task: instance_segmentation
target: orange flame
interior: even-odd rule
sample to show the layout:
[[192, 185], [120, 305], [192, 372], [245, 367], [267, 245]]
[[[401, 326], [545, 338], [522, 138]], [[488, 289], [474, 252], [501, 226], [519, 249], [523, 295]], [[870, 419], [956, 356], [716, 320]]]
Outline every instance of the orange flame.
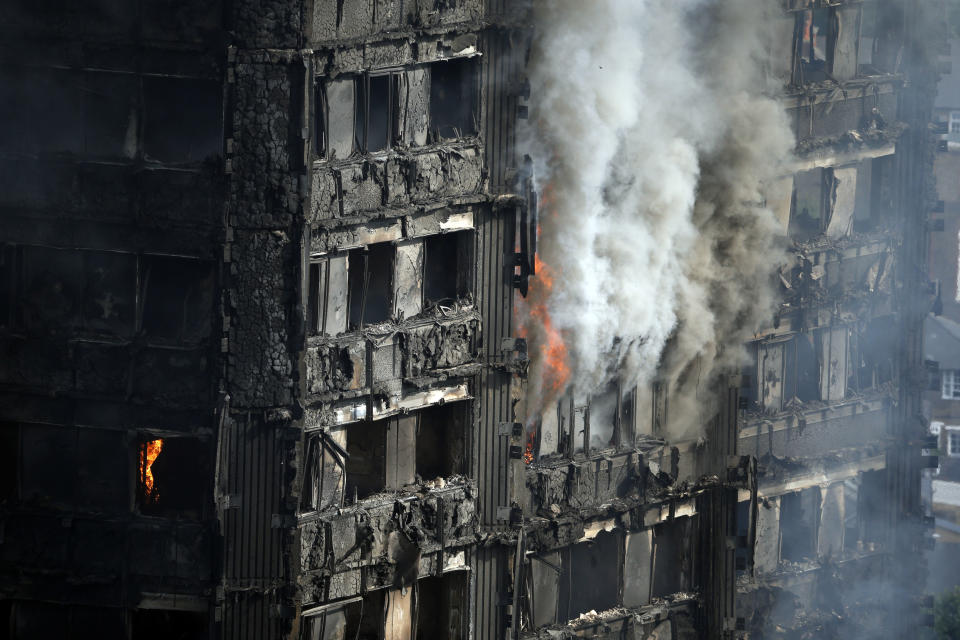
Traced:
[[[535, 342], [530, 346], [537, 350], [542, 369], [539, 373], [541, 389], [545, 400], [551, 400], [563, 391], [571, 376], [567, 347], [559, 330], [554, 326], [548, 310], [547, 302], [554, 285], [557, 270], [545, 262], [539, 253], [534, 253], [534, 276], [531, 280], [526, 306], [528, 314], [527, 322], [521, 325], [519, 335], [525, 339], [532, 330]], [[555, 198], [551, 185], [547, 185], [540, 198], [539, 206], [544, 215], [552, 217]], [[529, 464], [533, 461], [536, 432], [535, 427], [530, 429], [523, 457], [524, 463]], [[539, 238], [541, 229], [538, 224], [536, 234]]]
[[145, 490], [145, 494], [148, 500], [155, 501], [158, 499], [158, 495], [154, 492], [154, 479], [151, 467], [161, 453], [163, 446], [163, 439], [159, 439], [145, 442], [140, 451], [140, 475], [143, 481]]

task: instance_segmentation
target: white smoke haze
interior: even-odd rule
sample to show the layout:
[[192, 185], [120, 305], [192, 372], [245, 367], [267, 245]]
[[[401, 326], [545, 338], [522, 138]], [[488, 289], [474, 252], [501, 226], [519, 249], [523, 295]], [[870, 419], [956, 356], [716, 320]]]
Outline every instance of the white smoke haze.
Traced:
[[[530, 63], [532, 136], [527, 142], [539, 190], [550, 194], [541, 214], [538, 253], [551, 270], [554, 285], [541, 301], [566, 345], [576, 396], [588, 397], [617, 377], [628, 386], [666, 380], [670, 389], [671, 438], [698, 437], [704, 420], [696, 393], [706, 390], [720, 372], [740, 365], [742, 345], [770, 317], [774, 307], [773, 276], [784, 255], [785, 240], [772, 212], [764, 207], [763, 185], [780, 175], [795, 143], [783, 108], [765, 93], [769, 87], [764, 71], [767, 28], [762, 4], [745, 0], [538, 0], [534, 5], [536, 31]], [[532, 316], [526, 327], [532, 343], [528, 415], [536, 415], [559, 391], [541, 389], [544, 364], [536, 344], [544, 338], [539, 318]]]

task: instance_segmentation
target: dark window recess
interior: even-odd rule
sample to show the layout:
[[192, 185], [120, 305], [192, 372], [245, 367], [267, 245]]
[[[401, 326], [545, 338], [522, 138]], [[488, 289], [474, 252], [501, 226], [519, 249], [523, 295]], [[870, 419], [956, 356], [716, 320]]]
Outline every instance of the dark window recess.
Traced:
[[623, 532], [600, 532], [592, 541], [575, 544], [561, 552], [562, 561], [559, 591], [559, 608], [558, 619], [562, 622], [576, 618], [581, 614], [593, 610], [599, 612], [618, 606], [621, 580], [620, 570], [623, 560]]
[[689, 588], [691, 568], [689, 564], [689, 556], [685, 548], [686, 542], [695, 538], [692, 534], [694, 521], [692, 517], [678, 518], [656, 526], [654, 532], [653, 575], [651, 596], [656, 597], [663, 597]]
[[133, 329], [135, 312], [136, 256], [129, 254], [88, 251], [84, 253], [84, 261], [85, 289], [82, 302], [83, 324], [87, 329], [101, 333], [124, 336], [129, 335]]
[[185, 517], [195, 519], [201, 518], [207, 494], [209, 460], [206, 443], [190, 438], [157, 438], [145, 435], [138, 444], [137, 461], [137, 503], [140, 511], [148, 515]]
[[17, 250], [14, 245], [0, 244], [0, 327], [7, 327], [12, 326], [14, 309], [16, 308], [16, 268]]
[[874, 388], [893, 379], [895, 371], [898, 340], [898, 324], [892, 316], [873, 318], [860, 333], [856, 340], [857, 350], [855, 357], [857, 375], [858, 389], [863, 390]]
[[466, 450], [465, 436], [467, 432], [466, 426], [468, 419], [469, 403], [458, 402], [423, 409], [415, 414], [418, 421], [416, 437], [416, 474], [424, 480], [431, 480], [438, 477], [447, 477], [457, 474], [463, 473]]
[[475, 112], [477, 100], [477, 61], [473, 59], [462, 59], [431, 64], [430, 119], [434, 139], [457, 138], [476, 134], [476, 121]]
[[844, 481], [844, 548], [847, 550], [854, 550], [858, 548], [858, 543], [861, 539], [860, 526], [859, 504], [861, 487], [861, 478], [858, 476]]
[[417, 417], [412, 415], [384, 420], [352, 424], [347, 429], [347, 449], [349, 456], [346, 465], [346, 491], [349, 498], [363, 498], [388, 488], [399, 488], [415, 482], [416, 446], [416, 431]]
[[736, 520], [736, 532], [737, 542], [735, 548], [735, 569], [738, 575], [747, 571], [751, 554], [751, 550], [749, 542], [749, 535], [751, 527], [751, 505], [750, 501], [743, 501], [737, 503]]
[[750, 343], [746, 345], [747, 357], [747, 363], [742, 366], [741, 370], [739, 394], [741, 407], [746, 410], [754, 410], [758, 409], [758, 387], [757, 383], [758, 367], [758, 347], [756, 343]]
[[352, 250], [348, 253], [349, 276], [348, 281], [350, 317], [350, 329], [356, 329], [371, 324], [390, 320], [391, 294], [391, 287], [395, 249], [391, 243], [380, 243], [364, 248]]
[[416, 585], [417, 589], [416, 604], [417, 609], [416, 640], [462, 640], [465, 636], [467, 581], [467, 572], [458, 571], [417, 581]]
[[205, 613], [144, 609], [133, 611], [131, 640], [206, 640], [209, 636], [209, 628], [208, 615]]
[[307, 326], [309, 335], [316, 335], [322, 331], [323, 323], [323, 311], [320, 307], [321, 293], [321, 286], [326, 291], [325, 282], [323, 282], [324, 271], [322, 263], [312, 263], [309, 265], [308, 278], [307, 305]]
[[324, 85], [318, 80], [314, 89], [314, 101], [312, 105], [312, 120], [314, 124], [314, 129], [312, 141], [313, 147], [313, 154], [315, 157], [322, 158], [326, 156], [328, 147], [327, 140], [327, 119], [328, 115], [326, 93]]
[[819, 519], [820, 499], [820, 488], [810, 488], [805, 490], [782, 495], [781, 502], [780, 528], [781, 532], [781, 558], [794, 562], [809, 558], [814, 558], [816, 554], [817, 527]]
[[84, 150], [89, 156], [135, 158], [138, 150], [138, 133], [140, 107], [138, 102], [139, 82], [137, 76], [125, 74], [87, 72], [84, 90]]
[[4, 125], [0, 128], [0, 150], [24, 153], [82, 153], [83, 146], [83, 73], [72, 71], [5, 68], [0, 73], [0, 116]]
[[468, 294], [467, 258], [472, 231], [431, 236], [425, 239], [424, 298], [427, 304], [447, 302]]
[[789, 230], [791, 236], [796, 240], [805, 241], [819, 235], [825, 227], [824, 212], [827, 208], [824, 205], [825, 193], [830, 192], [823, 187], [828, 180], [832, 183], [832, 172], [821, 169], [797, 173], [794, 178], [794, 188]]
[[15, 423], [0, 422], [0, 504], [9, 501], [15, 500], [17, 495], [17, 484], [20, 459], [19, 428]]
[[301, 511], [317, 511], [341, 505], [344, 488], [347, 455], [345, 450], [346, 438], [346, 430], [342, 429], [334, 433], [320, 433], [309, 436], [306, 445], [306, 460], [301, 498]]
[[141, 325], [142, 330], [148, 337], [186, 342], [196, 342], [206, 338], [210, 335], [214, 293], [213, 270], [211, 263], [191, 259], [163, 256], [144, 256], [142, 264], [141, 295], [143, 299], [143, 315]]
[[803, 402], [820, 401], [820, 364], [814, 344], [813, 336], [807, 333], [798, 335], [784, 345], [784, 378], [783, 401], [785, 405], [794, 397]]
[[66, 606], [30, 601], [17, 601], [12, 608], [12, 622], [10, 626], [11, 636], [14, 640], [28, 640], [45, 638], [70, 638], [69, 610]]
[[360, 76], [356, 80], [356, 94], [354, 124], [355, 148], [368, 152], [380, 151], [389, 147], [394, 137], [394, 110], [396, 80], [394, 75]]
[[143, 92], [143, 151], [145, 159], [168, 163], [195, 163], [220, 154], [222, 142], [221, 110], [222, 88], [214, 81], [144, 76], [142, 80]]
[[76, 429], [71, 427], [22, 424], [20, 430], [21, 439], [22, 465], [20, 470], [21, 496], [24, 501], [51, 504], [73, 505], [77, 481], [77, 436]]
[[882, 542], [887, 528], [886, 523], [886, 516], [889, 503], [886, 493], [886, 487], [887, 479], [885, 470], [863, 472], [860, 476], [860, 485], [857, 504], [857, 512], [859, 516], [860, 538], [864, 543], [877, 543]]
[[22, 321], [26, 328], [37, 331], [61, 332], [77, 328], [80, 324], [80, 300], [84, 290], [82, 255], [81, 251], [51, 249], [44, 247], [24, 247], [23, 252], [23, 286], [20, 293]]

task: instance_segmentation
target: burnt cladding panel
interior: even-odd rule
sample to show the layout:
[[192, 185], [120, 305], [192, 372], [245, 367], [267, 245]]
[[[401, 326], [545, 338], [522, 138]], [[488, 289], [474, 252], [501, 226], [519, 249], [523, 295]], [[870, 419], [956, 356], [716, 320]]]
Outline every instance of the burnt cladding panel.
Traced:
[[505, 547], [494, 546], [477, 549], [474, 562], [476, 586], [472, 610], [473, 620], [473, 637], [479, 639], [499, 640], [504, 637], [504, 622], [501, 600], [507, 591], [507, 553]]
[[[500, 343], [501, 339], [512, 334], [512, 289], [505, 256], [512, 251], [513, 221], [511, 214], [486, 210], [478, 212], [477, 252], [481, 263], [477, 273], [478, 282], [475, 289], [481, 310], [484, 330], [483, 342], [486, 359], [501, 359]], [[478, 480], [483, 524], [494, 526], [507, 524], [496, 520], [497, 506], [509, 506], [508, 485], [508, 440], [497, 434], [498, 422], [511, 421], [510, 386], [510, 374], [489, 370], [483, 373], [480, 401], [480, 422], [475, 455], [476, 467], [470, 475]]]

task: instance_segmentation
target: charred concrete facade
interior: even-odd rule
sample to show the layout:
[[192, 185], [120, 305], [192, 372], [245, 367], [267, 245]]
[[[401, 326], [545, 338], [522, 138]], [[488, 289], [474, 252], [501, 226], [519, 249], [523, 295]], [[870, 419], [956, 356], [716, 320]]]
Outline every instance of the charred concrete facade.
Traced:
[[[786, 2], [770, 64], [780, 75], [799, 144], [796, 174], [784, 178], [777, 210], [794, 243], [795, 267], [780, 272], [784, 301], [775, 321], [748, 346], [756, 361], [705, 399], [702, 440], [668, 442], [666, 389], [613, 387], [582, 406], [567, 396], [539, 418], [532, 438], [521, 408], [527, 361], [513, 306], [532, 276], [537, 200], [515, 136], [529, 96], [523, 68], [531, 30], [524, 4], [499, 0], [248, 0], [159, 3], [100, 1], [3, 7], [3, 107], [0, 255], [0, 457], [0, 630], [9, 637], [192, 638], [701, 638], [776, 637], [776, 626], [800, 633], [834, 612], [804, 591], [864, 576], [915, 584], [893, 557], [910, 553], [918, 540], [922, 370], [920, 348], [931, 147], [928, 125], [934, 80], [921, 36], [932, 2]], [[792, 595], [809, 604], [801, 611], [776, 605]]]

